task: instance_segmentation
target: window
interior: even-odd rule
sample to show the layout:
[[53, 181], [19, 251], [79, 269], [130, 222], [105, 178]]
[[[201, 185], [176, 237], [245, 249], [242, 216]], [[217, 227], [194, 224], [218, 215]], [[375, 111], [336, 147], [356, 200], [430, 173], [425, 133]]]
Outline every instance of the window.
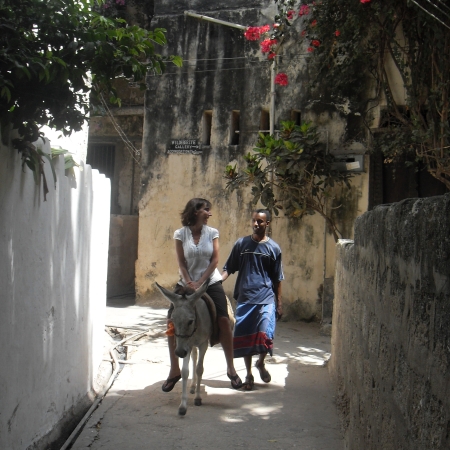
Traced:
[[204, 111], [202, 121], [202, 144], [205, 145], [209, 146], [211, 142], [212, 117], [212, 111]]
[[90, 165], [93, 169], [97, 169], [101, 173], [105, 175], [108, 178], [112, 180], [114, 176], [115, 154], [115, 146], [110, 144], [89, 144], [88, 147], [86, 163]]
[[291, 113], [291, 121], [292, 121], [296, 124], [294, 125], [300, 126], [301, 124], [301, 112], [298, 110], [292, 110]]
[[239, 143], [240, 133], [239, 135], [240, 127], [240, 111], [234, 110], [233, 110], [231, 114], [230, 138], [230, 145], [238, 145]]
[[260, 125], [260, 132], [262, 132], [265, 134], [269, 134], [270, 130], [270, 114], [268, 110], [261, 110]]

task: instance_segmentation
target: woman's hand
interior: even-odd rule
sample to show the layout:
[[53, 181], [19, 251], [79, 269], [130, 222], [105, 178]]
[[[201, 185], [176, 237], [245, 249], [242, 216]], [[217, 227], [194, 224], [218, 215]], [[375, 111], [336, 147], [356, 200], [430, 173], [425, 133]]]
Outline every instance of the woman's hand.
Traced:
[[198, 290], [196, 289], [200, 288], [201, 284], [197, 281], [189, 281], [188, 283], [187, 281], [187, 286], [191, 288], [191, 289]]

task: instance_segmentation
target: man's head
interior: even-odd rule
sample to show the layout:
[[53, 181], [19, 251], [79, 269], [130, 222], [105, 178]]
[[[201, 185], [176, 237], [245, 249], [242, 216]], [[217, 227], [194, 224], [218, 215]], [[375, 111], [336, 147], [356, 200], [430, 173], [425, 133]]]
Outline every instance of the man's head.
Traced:
[[267, 227], [268, 227], [270, 222], [271, 216], [269, 211], [264, 209], [258, 209], [253, 211], [252, 216], [252, 223], [253, 233], [261, 238], [265, 237]]

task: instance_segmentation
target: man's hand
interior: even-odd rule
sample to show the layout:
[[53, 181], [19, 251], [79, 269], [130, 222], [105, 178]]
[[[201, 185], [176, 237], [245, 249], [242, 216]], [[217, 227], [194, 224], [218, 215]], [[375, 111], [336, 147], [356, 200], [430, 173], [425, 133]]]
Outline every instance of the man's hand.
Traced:
[[277, 302], [276, 305], [276, 319], [277, 321], [281, 319], [283, 314], [283, 311], [281, 302]]

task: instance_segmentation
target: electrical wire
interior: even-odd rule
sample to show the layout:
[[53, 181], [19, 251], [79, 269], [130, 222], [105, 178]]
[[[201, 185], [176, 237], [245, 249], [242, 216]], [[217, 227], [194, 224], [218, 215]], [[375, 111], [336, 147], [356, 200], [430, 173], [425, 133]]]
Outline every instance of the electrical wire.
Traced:
[[102, 94], [100, 92], [100, 99], [102, 104], [106, 111], [108, 116], [117, 132], [124, 143], [134, 161], [141, 167], [140, 161], [134, 155], [139, 156], [141, 153], [133, 144], [128, 138], [126, 134], [117, 122], [113, 114], [107, 104]]
[[446, 8], [450, 11], [450, 7], [447, 5], [441, 0], [437, 0], [438, 2], [439, 3], [440, 3]]
[[430, 0], [424, 0], [426, 1], [432, 5], [434, 7], [441, 13], [448, 17], [449, 19], [450, 17], [450, 15], [442, 10], [435, 4]]
[[442, 21], [433, 14], [427, 10], [419, 4], [414, 0], [411, 0], [411, 2], [415, 4], [415, 5], [421, 9], [430, 16], [439, 22], [447, 28], [450, 29], [450, 26], [449, 26]]

